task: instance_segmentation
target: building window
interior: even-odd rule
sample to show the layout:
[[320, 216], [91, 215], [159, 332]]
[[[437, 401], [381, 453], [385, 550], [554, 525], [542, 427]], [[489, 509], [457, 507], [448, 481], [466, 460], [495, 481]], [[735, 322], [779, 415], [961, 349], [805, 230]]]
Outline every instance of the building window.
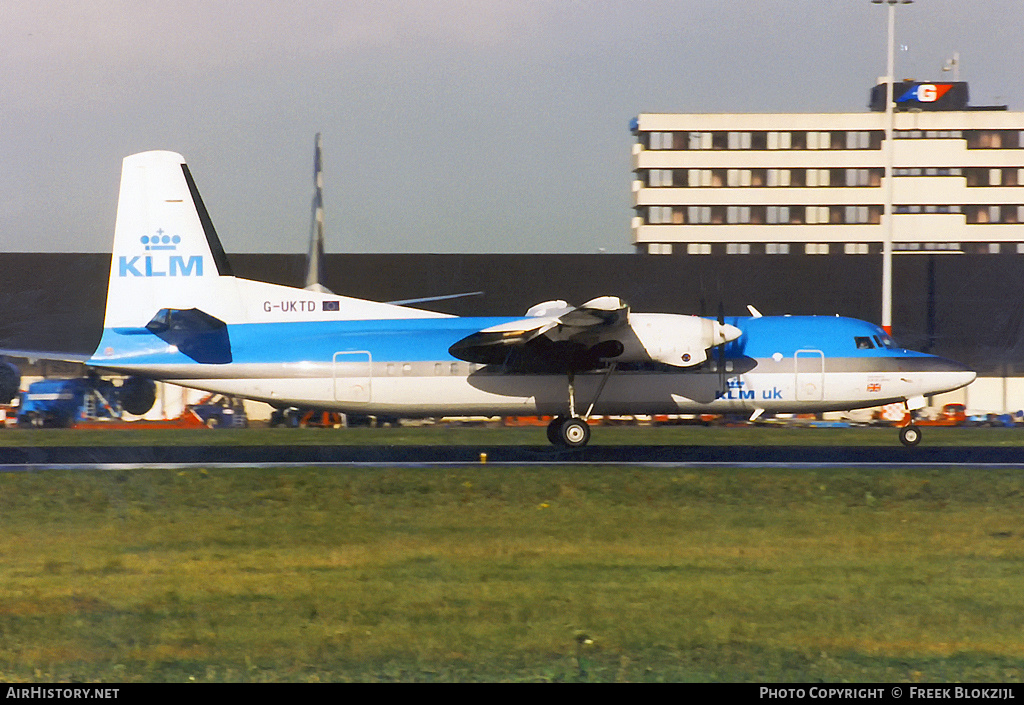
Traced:
[[650, 169], [648, 172], [648, 187], [670, 187], [674, 186], [674, 171], [670, 169]]
[[844, 243], [844, 253], [850, 255], [865, 255], [869, 254], [869, 247], [868, 243]]
[[808, 187], [825, 187], [830, 186], [830, 170], [826, 169], [806, 169], [806, 180], [805, 182]]
[[648, 148], [652, 150], [671, 150], [675, 149], [675, 144], [674, 133], [670, 132], [650, 132], [648, 140]]
[[879, 187], [884, 173], [884, 169], [879, 169], [858, 168], [856, 169], [833, 170], [836, 184], [848, 187]]
[[650, 243], [648, 246], [648, 253], [654, 255], [671, 255], [673, 250], [673, 245], [669, 243]]
[[831, 133], [827, 132], [810, 131], [806, 133], [806, 147], [808, 150], [831, 149]]
[[829, 244], [825, 243], [807, 243], [805, 246], [805, 254], [812, 255], [829, 255]]
[[965, 132], [968, 149], [1015, 149], [1021, 147], [1021, 131], [1017, 130], [969, 130]]
[[790, 218], [790, 208], [787, 206], [768, 206], [766, 209], [766, 222], [769, 224], [785, 224], [789, 222]]
[[713, 148], [713, 142], [712, 133], [708, 132], [688, 132], [687, 148], [690, 150], [708, 150]]
[[707, 224], [711, 222], [711, 206], [689, 206], [687, 209], [687, 222], [690, 224]]
[[1004, 186], [1015, 186], [1024, 185], [1024, 169], [1016, 168], [992, 168], [978, 167], [963, 169], [967, 187]]
[[[1008, 222], [1012, 221], [1003, 221], [1004, 209], [1001, 205], [967, 205], [962, 208], [968, 224], [988, 224]], [[1013, 215], [1020, 215], [1020, 211], [1019, 207], [1008, 206], [1005, 210], [1009, 214], [1013, 209]]]
[[829, 208], [826, 206], [807, 206], [805, 209], [805, 224], [827, 224], [829, 221]]
[[917, 205], [902, 205], [894, 206], [894, 213], [901, 214], [930, 213], [934, 213], [947, 214], [964, 212], [961, 206], [957, 205], [938, 205], [930, 204], [925, 206]]
[[852, 150], [855, 149], [862, 149], [860, 150], [872, 149], [872, 133], [869, 131], [848, 131], [846, 134], [846, 149]]
[[661, 224], [670, 224], [679, 225], [684, 224], [684, 214], [681, 207], [661, 206], [650, 206], [648, 209], [647, 223], [652, 225]]
[[747, 150], [751, 149], [751, 133], [747, 132], [727, 132], [727, 144], [729, 150]]
[[790, 132], [768, 132], [766, 142], [767, 150], [786, 150], [791, 149], [792, 141], [792, 137]]
[[768, 187], [788, 187], [791, 183], [791, 172], [787, 169], [767, 169], [767, 183]]
[[728, 206], [726, 210], [726, 222], [730, 224], [746, 224], [751, 222], [751, 208], [748, 206]]
[[[899, 139], [964, 139], [964, 132], [959, 130], [939, 131], [905, 130], [896, 130], [894, 133], [894, 138]], [[884, 132], [879, 134], [884, 136]]]
[[752, 177], [751, 170], [747, 169], [728, 169], [726, 182], [729, 187], [750, 187], [752, 184]]
[[750, 254], [751, 248], [750, 243], [728, 243], [726, 246], [726, 253], [729, 255], [745, 255]]
[[787, 243], [765, 243], [765, 253], [769, 255], [778, 254], [789, 254], [790, 250], [790, 245]]
[[844, 222], [847, 224], [878, 224], [881, 222], [882, 206], [862, 206], [846, 206], [843, 210]]
[[692, 188], [703, 187], [710, 187], [712, 183], [712, 173], [710, 169], [689, 169], [687, 172], [687, 180], [688, 186]]
[[687, 243], [687, 255], [711, 255], [711, 245], [708, 243]]
[[[965, 169], [959, 168], [946, 168], [931, 167], [927, 168], [898, 168], [894, 169], [894, 175], [898, 177], [917, 176], [965, 176]], [[980, 180], [980, 175], [983, 170], [976, 170], [976, 174], [972, 178]], [[881, 175], [884, 175], [884, 170], [876, 170], [880, 172], [878, 178], [880, 184]], [[976, 183], [968, 185], [980, 185], [980, 183]]]

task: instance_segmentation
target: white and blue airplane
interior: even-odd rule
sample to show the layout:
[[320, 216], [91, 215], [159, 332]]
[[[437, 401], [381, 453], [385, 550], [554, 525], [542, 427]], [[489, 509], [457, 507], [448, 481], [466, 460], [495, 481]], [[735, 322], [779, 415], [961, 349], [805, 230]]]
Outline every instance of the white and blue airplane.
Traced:
[[[154, 150], [124, 158], [102, 338], [85, 364], [99, 371], [124, 375], [136, 408], [152, 403], [152, 379], [265, 402], [277, 408], [297, 407], [406, 418], [461, 415], [551, 415], [548, 438], [556, 445], [578, 447], [588, 443], [590, 415], [710, 413], [820, 412], [870, 407], [899, 402], [923, 406], [923, 397], [969, 385], [976, 373], [956, 362], [900, 348], [875, 324], [841, 317], [763, 316], [712, 319], [687, 315], [634, 312], [616, 296], [599, 297], [575, 308], [560, 300], [538, 304], [521, 317], [458, 317], [402, 306], [235, 278], [185, 160], [178, 153]], [[921, 431], [910, 425], [900, 432], [905, 445], [919, 443]]]

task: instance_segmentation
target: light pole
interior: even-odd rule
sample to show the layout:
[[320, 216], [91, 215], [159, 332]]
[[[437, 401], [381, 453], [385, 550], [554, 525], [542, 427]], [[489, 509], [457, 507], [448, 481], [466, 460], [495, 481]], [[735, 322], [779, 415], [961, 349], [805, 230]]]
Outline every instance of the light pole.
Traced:
[[893, 135], [894, 131], [894, 56], [895, 8], [897, 4], [911, 5], [914, 0], [871, 0], [872, 4], [888, 4], [888, 41], [886, 87], [885, 150], [885, 194], [883, 216], [882, 317], [882, 326], [888, 334], [892, 332], [892, 287], [893, 223], [894, 155]]

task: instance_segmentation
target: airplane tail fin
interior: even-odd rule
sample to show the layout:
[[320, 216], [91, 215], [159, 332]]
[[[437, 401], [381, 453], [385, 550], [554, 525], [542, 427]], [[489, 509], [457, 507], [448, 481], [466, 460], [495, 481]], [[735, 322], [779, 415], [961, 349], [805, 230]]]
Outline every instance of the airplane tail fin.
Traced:
[[[224, 251], [186, 163], [181, 155], [166, 151], [151, 151], [125, 157], [123, 164], [104, 323], [105, 328], [145, 326], [158, 310], [167, 308], [186, 309], [201, 305], [208, 308], [221, 277], [230, 277], [232, 272]], [[230, 302], [219, 300], [218, 309]]]
[[323, 283], [324, 278], [323, 265], [325, 253], [324, 213], [323, 198], [322, 139], [321, 134], [317, 133], [315, 139], [314, 162], [314, 194], [312, 204], [312, 211], [310, 241], [307, 259], [307, 268], [304, 289], [321, 293], [331, 294], [330, 290], [325, 287]]
[[[262, 282], [235, 277], [195, 183], [182, 155], [166, 151], [149, 151], [124, 158], [104, 320], [104, 332], [116, 329], [143, 329], [169, 339], [183, 331], [197, 331], [234, 324], [255, 323], [444, 317], [444, 314]], [[118, 354], [126, 336], [113, 336], [116, 345], [100, 344], [106, 357]], [[218, 353], [211, 357], [219, 359], [227, 357]], [[172, 344], [181, 348], [180, 340]]]

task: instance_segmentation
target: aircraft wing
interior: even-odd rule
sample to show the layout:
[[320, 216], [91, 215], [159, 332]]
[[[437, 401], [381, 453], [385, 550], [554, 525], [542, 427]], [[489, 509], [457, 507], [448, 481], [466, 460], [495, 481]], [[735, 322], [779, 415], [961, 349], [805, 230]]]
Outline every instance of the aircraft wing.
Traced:
[[79, 363], [84, 363], [92, 356], [84, 354], [61, 352], [46, 352], [10, 349], [0, 349], [0, 404], [8, 404], [18, 395], [22, 380], [20, 368], [9, 360], [12, 359], [25, 359], [31, 362], [42, 360]]
[[85, 364], [93, 355], [80, 353], [64, 352], [56, 352], [29, 350], [5, 349], [0, 349], [0, 358], [14, 358], [32, 361], [42, 360]]
[[679, 367], [697, 366], [707, 359], [707, 349], [736, 339], [742, 333], [738, 328], [708, 319], [670, 314], [633, 314], [626, 303], [616, 296], [597, 297], [578, 307], [572, 307], [564, 301], [551, 301], [532, 307], [525, 318], [510, 321], [475, 332], [452, 345], [449, 351], [456, 358], [480, 364], [500, 364], [513, 371], [573, 371], [599, 368], [605, 361], [628, 362], [658, 362]]

